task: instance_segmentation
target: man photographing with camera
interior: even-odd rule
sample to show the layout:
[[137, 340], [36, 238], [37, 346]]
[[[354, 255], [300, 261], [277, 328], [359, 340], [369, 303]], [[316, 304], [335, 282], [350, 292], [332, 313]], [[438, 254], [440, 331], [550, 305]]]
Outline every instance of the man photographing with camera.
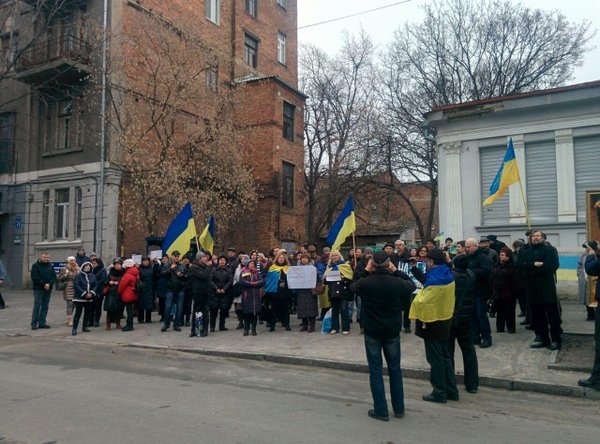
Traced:
[[[585, 388], [591, 388], [600, 391], [600, 279], [596, 281], [595, 296], [596, 301], [599, 302], [595, 309], [595, 325], [594, 332], [595, 356], [591, 374], [588, 379], [582, 379], [578, 381], [578, 385]], [[587, 275], [600, 277], [600, 251], [598, 249], [598, 242], [592, 240], [584, 244], [588, 254], [584, 265]]]
[[385, 251], [375, 253], [359, 276], [357, 281], [352, 284], [351, 290], [361, 296], [362, 300], [361, 322], [364, 328], [364, 338], [366, 354], [369, 368], [370, 384], [374, 408], [368, 411], [368, 415], [372, 418], [384, 421], [389, 421], [389, 415], [383, 379], [382, 360], [382, 350], [387, 363], [393, 412], [396, 418], [402, 418], [405, 412], [402, 375], [400, 364], [400, 341], [399, 334], [401, 327], [402, 296], [406, 294], [410, 295], [416, 288], [411, 278], [396, 268]]

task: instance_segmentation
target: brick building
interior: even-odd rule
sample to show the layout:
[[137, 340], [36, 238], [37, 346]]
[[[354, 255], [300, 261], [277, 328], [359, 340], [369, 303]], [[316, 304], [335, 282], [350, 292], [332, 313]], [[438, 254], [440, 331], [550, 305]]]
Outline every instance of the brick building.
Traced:
[[[233, 115], [243, 134], [237, 147], [250, 166], [259, 196], [255, 210], [250, 212], [230, 232], [217, 232], [217, 242], [221, 247], [262, 248], [304, 242], [303, 146], [302, 138], [304, 95], [297, 90], [297, 0], [184, 0], [170, 1], [148, 0], [47, 0], [38, 12], [39, 1], [1, 1], [0, 14], [3, 68], [0, 72], [0, 117], [2, 132], [0, 148], [0, 254], [15, 285], [27, 285], [28, 271], [41, 252], [49, 251], [52, 261], [62, 261], [82, 247], [87, 251], [96, 251], [107, 261], [113, 256], [146, 251], [146, 231], [126, 224], [134, 204], [127, 189], [127, 171], [122, 168], [125, 153], [118, 137], [111, 133], [117, 111], [111, 113], [109, 99], [124, 90], [140, 92], [146, 81], [130, 63], [125, 73], [99, 69], [114, 55], [124, 53], [121, 45], [128, 33], [148, 17], [158, 18], [168, 32], [178, 33], [178, 22], [193, 22], [202, 45], [219, 56], [200, 81], [209, 92], [217, 89], [235, 97]], [[186, 112], [202, 119], [210, 116], [213, 108], [199, 102], [187, 104]], [[157, 224], [156, 236], [162, 233], [179, 208], [173, 208], [173, 214], [164, 214]], [[197, 216], [196, 225], [200, 231], [205, 223], [204, 216]], [[102, 72], [108, 73], [106, 85], [102, 81]], [[93, 34], [91, 23], [100, 25]]]

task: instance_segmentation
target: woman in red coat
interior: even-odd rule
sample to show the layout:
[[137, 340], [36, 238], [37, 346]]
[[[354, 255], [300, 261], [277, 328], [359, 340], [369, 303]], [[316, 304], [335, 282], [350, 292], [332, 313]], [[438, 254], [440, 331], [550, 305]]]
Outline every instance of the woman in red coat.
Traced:
[[139, 271], [132, 259], [128, 259], [123, 262], [123, 266], [125, 269], [125, 273], [118, 285], [118, 292], [125, 307], [126, 311], [126, 325], [120, 330], [125, 331], [133, 331], [133, 304], [137, 301], [138, 297], [136, 290], [136, 285], [139, 278]]

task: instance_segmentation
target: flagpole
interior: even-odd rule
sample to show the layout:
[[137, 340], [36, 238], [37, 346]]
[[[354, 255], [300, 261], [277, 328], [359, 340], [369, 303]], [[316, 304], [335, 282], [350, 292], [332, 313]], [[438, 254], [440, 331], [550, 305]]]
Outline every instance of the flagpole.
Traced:
[[529, 217], [527, 204], [523, 187], [520, 177], [519, 178], [519, 184], [523, 201], [524, 206], [525, 210], [525, 216], [527, 225], [529, 230], [531, 229], [531, 225]]
[[355, 233], [353, 230], [352, 235], [352, 244], [354, 252], [354, 256], [353, 261], [354, 259], [354, 267], [355, 269], [357, 265], [356, 248]]

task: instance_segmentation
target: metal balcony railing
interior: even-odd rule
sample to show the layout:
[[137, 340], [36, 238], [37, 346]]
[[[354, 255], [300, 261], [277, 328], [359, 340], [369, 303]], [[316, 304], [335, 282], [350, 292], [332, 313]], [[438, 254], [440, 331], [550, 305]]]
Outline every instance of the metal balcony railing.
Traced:
[[65, 61], [70, 64], [80, 63], [85, 65], [89, 64], [90, 59], [91, 47], [87, 42], [74, 36], [66, 35], [66, 36], [47, 38], [33, 44], [25, 50], [19, 58], [17, 70], [22, 71], [42, 66], [60, 60]]

